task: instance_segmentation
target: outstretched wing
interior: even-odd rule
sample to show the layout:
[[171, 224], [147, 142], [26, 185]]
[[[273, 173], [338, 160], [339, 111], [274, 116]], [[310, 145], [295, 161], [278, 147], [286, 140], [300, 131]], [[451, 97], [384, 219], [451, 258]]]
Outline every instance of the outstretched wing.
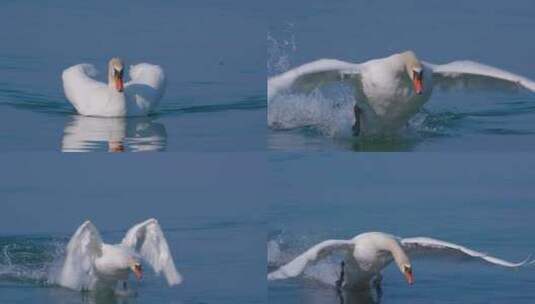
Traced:
[[142, 256], [153, 268], [157, 274], [163, 273], [166, 278], [168, 283], [170, 286], [180, 284], [183, 279], [176, 269], [169, 247], [162, 230], [156, 219], [150, 219], [137, 225], [136, 225], [129, 230], [122, 241], [122, 245], [132, 248]]
[[343, 251], [352, 251], [354, 248], [354, 244], [352, 241], [342, 240], [327, 240], [316, 245], [306, 251], [287, 264], [281, 267], [277, 270], [268, 274], [268, 279], [270, 280], [285, 279], [298, 276], [305, 270], [306, 266], [319, 260], [325, 257], [334, 251], [340, 250]]
[[95, 279], [93, 268], [93, 260], [102, 255], [102, 241], [99, 233], [94, 225], [90, 221], [86, 221], [79, 227], [67, 245], [66, 257], [62, 268], [56, 283], [66, 287], [77, 290], [91, 289]]
[[359, 65], [342, 61], [331, 59], [323, 59], [305, 64], [268, 79], [268, 100], [274, 97], [278, 94], [285, 91], [295, 91], [308, 92], [328, 83], [352, 79], [356, 79], [359, 75]]
[[433, 79], [434, 85], [444, 89], [448, 89], [458, 87], [482, 89], [490, 88], [495, 89], [510, 89], [515, 90], [524, 89], [530, 91], [535, 92], [535, 82], [527, 78], [498, 68], [471, 61], [455, 61], [450, 63], [441, 65], [437, 65], [429, 63], [423, 63], [433, 70]]
[[483, 261], [495, 265], [512, 268], [524, 266], [531, 263], [531, 257], [529, 257], [524, 261], [516, 263], [497, 258], [484, 253], [473, 250], [460, 245], [439, 240], [426, 237], [416, 237], [412, 238], [405, 238], [400, 240], [401, 243], [405, 251], [410, 255], [415, 255], [419, 254], [428, 255], [437, 255], [458, 256]]

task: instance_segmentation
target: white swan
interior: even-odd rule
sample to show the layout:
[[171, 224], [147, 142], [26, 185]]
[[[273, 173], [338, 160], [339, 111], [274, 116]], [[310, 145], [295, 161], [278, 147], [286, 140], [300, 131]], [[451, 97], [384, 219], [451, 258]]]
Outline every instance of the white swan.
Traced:
[[129, 230], [120, 244], [112, 245], [103, 243], [99, 233], [94, 225], [89, 221], [84, 222], [77, 230], [69, 242], [67, 248], [67, 254], [62, 268], [57, 280], [59, 285], [76, 290], [90, 290], [104, 288], [114, 289], [118, 283], [122, 281], [122, 288], [126, 290], [126, 282], [131, 271], [139, 281], [143, 273], [141, 261], [143, 260], [150, 264], [156, 273], [163, 273], [170, 286], [180, 284], [183, 279], [176, 269], [166, 240], [156, 219], [150, 219], [146, 221], [136, 225]]
[[412, 51], [407, 51], [399, 54], [395, 54], [385, 58], [372, 60], [358, 64], [329, 59], [323, 59], [308, 63], [268, 79], [268, 102], [284, 92], [294, 93], [307, 93], [326, 84], [336, 82], [344, 82], [353, 86], [356, 102], [354, 109], [355, 122], [353, 129], [354, 135], [362, 135], [393, 132], [405, 126], [410, 118], [416, 113], [429, 98], [434, 87], [449, 88], [459, 86], [479, 88], [521, 88], [535, 92], [535, 82], [524, 77], [496, 68], [470, 61], [457, 61], [441, 65], [437, 65], [420, 61]]
[[97, 74], [96, 68], [90, 64], [79, 64], [64, 70], [62, 75], [64, 91], [67, 98], [75, 108], [79, 114], [89, 116], [117, 117], [128, 116], [140, 116], [147, 115], [155, 109], [165, 90], [165, 74], [160, 66], [144, 63], [130, 66], [130, 81], [124, 84], [124, 66], [122, 60], [118, 58], [112, 58], [108, 65], [108, 85], [93, 79]]
[[516, 263], [509, 262], [459, 245], [426, 237], [402, 238], [380, 232], [367, 232], [359, 235], [349, 240], [326, 240], [312, 247], [279, 269], [268, 274], [268, 280], [288, 279], [302, 274], [307, 266], [320, 260], [336, 252], [345, 254], [339, 279], [336, 283], [337, 287], [348, 289], [369, 289], [370, 280], [380, 295], [381, 271], [393, 261], [405, 277], [409, 284], [413, 284], [414, 280], [413, 272], [409, 256], [420, 254], [461, 256], [508, 268], [517, 268], [534, 262], [528, 259], [522, 262]]

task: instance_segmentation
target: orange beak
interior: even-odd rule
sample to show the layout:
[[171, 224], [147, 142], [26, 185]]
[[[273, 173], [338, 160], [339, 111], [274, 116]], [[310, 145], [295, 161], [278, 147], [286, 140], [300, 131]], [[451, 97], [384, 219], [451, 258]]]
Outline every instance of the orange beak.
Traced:
[[409, 285], [412, 285], [414, 282], [414, 277], [412, 273], [412, 271], [406, 271], [404, 274], [407, 281]]
[[416, 94], [421, 95], [423, 91], [423, 86], [422, 75], [418, 73], [414, 72], [413, 76], [413, 82], [414, 90]]
[[124, 88], [124, 84], [122, 78], [116, 78], [115, 80], [115, 84], [117, 91], [122, 92], [123, 92]]

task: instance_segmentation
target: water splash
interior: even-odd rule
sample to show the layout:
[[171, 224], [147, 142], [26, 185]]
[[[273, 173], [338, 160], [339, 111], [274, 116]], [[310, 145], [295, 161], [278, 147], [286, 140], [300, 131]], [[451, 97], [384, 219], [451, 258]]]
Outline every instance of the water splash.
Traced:
[[291, 67], [291, 57], [297, 50], [297, 45], [294, 30], [295, 23], [287, 23], [283, 29], [278, 32], [279, 37], [275, 37], [274, 33], [268, 32], [267, 37], [267, 70], [269, 75], [276, 74], [286, 71]]
[[0, 238], [0, 282], [11, 283], [33, 284], [43, 286], [54, 285], [54, 276], [58, 268], [61, 264], [64, 254], [64, 240], [49, 238], [6, 237], [8, 238]]
[[333, 92], [337, 97], [327, 96], [320, 90], [315, 90], [311, 93], [306, 95], [301, 94], [283, 95], [276, 97], [269, 101], [268, 108], [268, 126], [273, 129], [284, 130], [307, 127], [312, 128], [322, 134], [330, 137], [347, 138], [352, 137], [352, 126], [354, 122], [353, 110], [354, 100], [349, 91], [342, 89]]
[[[281, 233], [281, 234], [272, 237], [267, 243], [268, 271], [274, 271], [279, 267], [289, 262], [294, 258], [305, 251], [318, 242], [305, 237], [295, 238]], [[302, 276], [304, 278], [320, 284], [331, 286], [336, 286], [336, 282], [339, 278], [340, 274], [340, 263], [342, 260], [342, 256], [334, 254], [323, 259], [314, 264], [308, 266]]]

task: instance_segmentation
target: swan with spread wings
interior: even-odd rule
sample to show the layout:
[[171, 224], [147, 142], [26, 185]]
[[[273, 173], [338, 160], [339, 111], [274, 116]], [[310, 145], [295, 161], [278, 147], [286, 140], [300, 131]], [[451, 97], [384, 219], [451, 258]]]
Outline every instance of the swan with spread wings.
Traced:
[[353, 109], [354, 113], [353, 135], [362, 135], [392, 133], [406, 126], [407, 122], [414, 116], [429, 99], [434, 88], [442, 88], [449, 89], [461, 87], [467, 88], [523, 90], [535, 92], [535, 82], [527, 78], [493, 67], [471, 61], [455, 61], [450, 63], [439, 65], [421, 61], [413, 51], [407, 51], [384, 58], [371, 60], [358, 64], [332, 59], [322, 59], [305, 64], [268, 79], [268, 106], [273, 99], [282, 97], [286, 94], [295, 94], [308, 93], [327, 84], [334, 83], [342, 83], [349, 84], [353, 89], [356, 102]]
[[520, 263], [511, 262], [482, 253], [457, 244], [426, 237], [402, 238], [380, 232], [366, 232], [358, 235], [352, 239], [346, 240], [327, 240], [315, 245], [288, 263], [268, 274], [268, 280], [274, 280], [287, 279], [301, 275], [307, 267], [330, 255], [338, 252], [345, 256], [341, 264], [341, 269], [339, 278], [335, 283], [338, 289], [358, 290], [369, 289], [371, 285], [376, 288], [378, 295], [381, 296], [381, 282], [382, 278], [381, 271], [393, 261], [410, 285], [414, 283], [414, 275], [412, 265], [409, 257], [414, 257], [418, 255], [459, 257], [507, 268], [517, 268], [535, 263], [529, 257]]
[[67, 245], [67, 252], [65, 260], [57, 281], [62, 286], [77, 290], [91, 290], [105, 288], [120, 290], [127, 290], [128, 275], [132, 272], [139, 281], [143, 275], [143, 262], [149, 264], [157, 274], [163, 274], [170, 286], [182, 283], [182, 277], [176, 269], [170, 249], [157, 219], [149, 219], [132, 227], [126, 234], [121, 243], [112, 245], [104, 243], [96, 227], [89, 221], [84, 222], [77, 230]]

